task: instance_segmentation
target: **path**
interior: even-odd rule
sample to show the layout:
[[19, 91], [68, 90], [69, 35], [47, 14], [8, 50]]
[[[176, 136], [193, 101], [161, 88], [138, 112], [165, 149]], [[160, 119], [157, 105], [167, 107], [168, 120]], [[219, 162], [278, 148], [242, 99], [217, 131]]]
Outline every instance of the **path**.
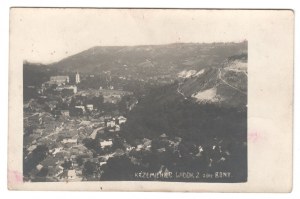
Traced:
[[222, 80], [221, 70], [219, 67], [218, 72], [219, 70], [218, 77], [223, 83], [236, 90], [245, 95], [248, 95], [245, 93], [239, 89], [233, 86], [228, 83], [223, 79]]
[[88, 136], [93, 139], [95, 139], [98, 131], [104, 129], [104, 127], [100, 127], [96, 129], [90, 134], [92, 135]]

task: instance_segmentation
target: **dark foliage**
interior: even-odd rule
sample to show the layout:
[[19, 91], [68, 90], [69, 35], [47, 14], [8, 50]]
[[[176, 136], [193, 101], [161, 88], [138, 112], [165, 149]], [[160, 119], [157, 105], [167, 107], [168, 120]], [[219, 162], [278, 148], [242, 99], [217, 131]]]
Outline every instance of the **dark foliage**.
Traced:
[[90, 181], [96, 180], [100, 180], [98, 179], [99, 173], [99, 168], [98, 164], [95, 163], [90, 161], [88, 161], [84, 163], [84, 168], [83, 166], [82, 174], [84, 178]]
[[[174, 90], [174, 85], [153, 90], [144, 100], [141, 100], [137, 107], [128, 116], [128, 120], [124, 128], [124, 136], [132, 142], [135, 139], [147, 138], [151, 139], [159, 137], [161, 134], [165, 133], [171, 137], [177, 136], [189, 140], [198, 144], [204, 144], [208, 141], [216, 137], [220, 139], [229, 139], [238, 140], [241, 142], [246, 141], [247, 116], [247, 112], [243, 109], [228, 107], [224, 107], [221, 105], [208, 103], [199, 105], [191, 100], [186, 100], [184, 101], [175, 94]], [[163, 96], [171, 96], [168, 98]]]
[[[36, 147], [29, 156], [27, 156], [28, 158], [23, 160], [23, 175], [26, 176], [28, 175], [30, 171], [31, 171], [43, 160], [47, 157], [49, 151], [47, 146], [44, 145], [40, 145]], [[25, 157], [24, 155], [23, 157]]]
[[[183, 100], [175, 91], [176, 85], [170, 85], [162, 88], [153, 89], [144, 99], [140, 101], [136, 108], [128, 114], [128, 119], [121, 134], [130, 143], [135, 144], [136, 140], [145, 138], [152, 139], [151, 152], [144, 152], [141, 156], [142, 162], [144, 166], [143, 170], [154, 172], [158, 172], [161, 167], [165, 166], [172, 171], [199, 171], [214, 172], [219, 170], [223, 171], [227, 169], [237, 174], [230, 180], [234, 181], [245, 180], [247, 172], [247, 149], [246, 145], [247, 137], [247, 112], [245, 107], [230, 107], [219, 104], [213, 104], [209, 103], [203, 104], [198, 104], [191, 100]], [[170, 150], [161, 138], [158, 137], [164, 133], [171, 139], [176, 137], [183, 138], [178, 147], [178, 151]], [[157, 149], [164, 147], [165, 151], [158, 153]], [[203, 147], [204, 151], [200, 155], [199, 146]]]
[[115, 156], [117, 157], [110, 158], [105, 166], [103, 166], [103, 173], [101, 177], [101, 180], [105, 181], [124, 180], [133, 180], [134, 173], [136, 170], [135, 166], [128, 157], [124, 156]]
[[93, 151], [93, 153], [99, 154], [101, 151], [101, 147], [100, 143], [98, 139], [85, 138], [82, 142], [87, 148]]

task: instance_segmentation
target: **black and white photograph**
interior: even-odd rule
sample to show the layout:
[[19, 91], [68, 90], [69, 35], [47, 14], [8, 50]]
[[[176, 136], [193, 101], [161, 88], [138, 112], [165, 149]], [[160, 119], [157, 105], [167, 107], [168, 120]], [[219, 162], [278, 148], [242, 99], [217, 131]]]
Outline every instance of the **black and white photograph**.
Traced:
[[[26, 190], [34, 189], [65, 190], [156, 190], [249, 191], [272, 190], [274, 186], [285, 192], [291, 187], [291, 148], [292, 108], [291, 104], [292, 90], [292, 41], [293, 14], [289, 11], [230, 10], [164, 9], [111, 9], [89, 8], [12, 8], [11, 12], [10, 91], [10, 122], [8, 183]], [[276, 181], [285, 177], [281, 184]]]
[[[111, 46], [99, 45], [96, 37], [95, 45], [76, 54], [69, 55], [68, 50], [64, 53], [64, 58], [45, 65], [42, 59], [37, 62], [23, 61], [23, 115], [24, 119], [23, 146], [23, 180], [31, 182], [82, 181], [163, 181], [198, 182], [247, 182], [247, 79], [248, 45], [247, 38], [241, 41], [211, 42], [201, 42], [199, 34], [199, 42], [176, 41], [172, 43], [152, 44], [150, 39], [147, 44], [125, 45], [115, 43]], [[62, 49], [49, 49], [49, 57]]]

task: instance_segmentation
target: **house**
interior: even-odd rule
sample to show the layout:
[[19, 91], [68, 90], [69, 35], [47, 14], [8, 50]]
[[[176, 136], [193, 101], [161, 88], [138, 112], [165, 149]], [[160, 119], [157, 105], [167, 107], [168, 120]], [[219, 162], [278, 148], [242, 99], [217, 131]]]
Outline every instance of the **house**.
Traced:
[[145, 138], [141, 141], [144, 142], [138, 145], [137, 146], [136, 150], [139, 151], [143, 149], [146, 150], [150, 150], [152, 145], [152, 141], [148, 139]]
[[120, 131], [120, 126], [119, 125], [115, 125], [115, 126], [109, 129], [108, 131], [111, 132], [116, 132]]
[[77, 138], [71, 139], [73, 138], [64, 138], [62, 141], [62, 143], [66, 144], [67, 143], [72, 143], [73, 144], [77, 143]]
[[104, 101], [104, 103], [110, 103], [115, 104], [119, 102], [120, 100], [121, 102], [121, 96], [117, 95], [103, 95]]
[[59, 148], [54, 148], [54, 149], [50, 151], [54, 156], [64, 148], [62, 147], [57, 147]]
[[73, 161], [75, 161], [77, 156], [75, 155], [71, 155], [70, 159]]
[[128, 120], [123, 116], [119, 116], [118, 119], [118, 124], [120, 125], [126, 122]]
[[59, 175], [63, 173], [63, 167], [62, 166], [58, 166], [56, 167], [54, 173], [55, 171], [55, 176], [58, 177]]
[[62, 84], [69, 83], [69, 76], [51, 76], [50, 78], [50, 82], [54, 82], [58, 84]]
[[87, 104], [86, 106], [87, 110], [92, 111], [93, 109], [93, 104]]
[[85, 107], [83, 106], [75, 106], [75, 108], [80, 109], [81, 109], [84, 114], [85, 112]]
[[136, 151], [141, 151], [139, 150], [143, 149], [143, 146], [144, 145], [141, 144], [137, 145]]
[[39, 171], [44, 167], [40, 164], [38, 164], [36, 167], [37, 170]]
[[68, 170], [67, 175], [68, 180], [74, 180], [76, 177], [76, 172], [73, 168], [73, 170]]
[[138, 100], [134, 98], [132, 98], [127, 102], [126, 103], [127, 108], [130, 112], [138, 103]]
[[121, 156], [125, 154], [125, 151], [121, 149], [116, 149], [115, 154], [113, 155], [117, 156]]
[[156, 150], [160, 153], [161, 153], [166, 151], [167, 150], [166, 149], [164, 147]]
[[126, 142], [125, 140], [124, 146], [126, 149], [126, 151], [130, 151], [134, 149], [136, 148], [132, 146], [127, 143]]
[[27, 150], [30, 154], [36, 147], [37, 149], [37, 145], [31, 145], [31, 146], [27, 148]]
[[101, 148], [110, 147], [111, 147], [113, 143], [111, 139], [108, 140], [100, 141], [100, 144]]
[[116, 131], [120, 131], [120, 125], [115, 125], [115, 129], [114, 130]]
[[63, 91], [69, 92], [68, 91], [71, 93], [76, 94], [77, 92], [77, 86], [71, 85], [61, 85], [59, 86], [54, 90], [62, 92]]
[[48, 170], [48, 176], [53, 177], [57, 177], [63, 173], [63, 167], [58, 165], [54, 167], [49, 167]]
[[64, 116], [69, 117], [70, 116], [69, 111], [70, 110], [61, 110], [61, 114]]
[[51, 101], [47, 103], [48, 106], [51, 111], [52, 111], [57, 107], [55, 106], [59, 103], [55, 101]]
[[48, 82], [44, 82], [42, 85], [42, 89], [44, 90], [53, 86], [62, 85], [57, 83], [58, 82], [52, 81], [46, 81]]
[[111, 128], [115, 126], [116, 124], [115, 118], [110, 119], [112, 120], [108, 120], [104, 123], [106, 123], [106, 127], [111, 127]]
[[40, 163], [43, 167], [52, 168], [56, 166], [58, 164], [59, 158], [50, 156], [47, 157], [42, 161]]
[[49, 88], [53, 86], [59, 86], [64, 85], [68, 83], [69, 83], [69, 76], [51, 76], [49, 81], [45, 82], [42, 84], [42, 88], [43, 90], [47, 88]]

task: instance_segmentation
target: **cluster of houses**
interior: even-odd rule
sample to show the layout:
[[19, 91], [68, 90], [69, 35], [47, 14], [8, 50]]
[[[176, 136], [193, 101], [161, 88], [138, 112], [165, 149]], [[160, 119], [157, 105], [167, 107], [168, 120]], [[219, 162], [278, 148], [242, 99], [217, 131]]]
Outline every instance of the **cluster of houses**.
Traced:
[[120, 116], [116, 118], [114, 117], [105, 119], [105, 125], [109, 130], [111, 132], [116, 132], [120, 131], [120, 126], [126, 122], [127, 120], [124, 116]]
[[[73, 94], [77, 93], [77, 86], [75, 85], [70, 85], [70, 80], [69, 76], [51, 76], [49, 81], [43, 83], [41, 87], [38, 91], [41, 94], [43, 94], [45, 90], [46, 90], [53, 87], [53, 86], [55, 87], [54, 91], [61, 92], [67, 92]], [[78, 73], [76, 75], [76, 84], [80, 83], [80, 77]]]
[[118, 90], [113, 90], [113, 87], [110, 87], [110, 89], [104, 89], [101, 87], [100, 86], [99, 93], [99, 94], [103, 96], [104, 100], [104, 103], [109, 103], [116, 104], [121, 101], [122, 97], [126, 96], [127, 95], [132, 95], [133, 93], [128, 91]]
[[[63, 94], [68, 95], [62, 99], [66, 103], [69, 105], [71, 99], [70, 95], [85, 97], [96, 97], [103, 96], [103, 102], [105, 103], [116, 104], [120, 102], [124, 96], [130, 96], [134, 94], [132, 92], [120, 90], [114, 90], [113, 86], [108, 89], [104, 89], [101, 87], [97, 90], [90, 89], [82, 90], [78, 91], [77, 84], [80, 83], [80, 77], [78, 73], [76, 74], [76, 85], [71, 85], [69, 76], [51, 76], [49, 81], [43, 83], [41, 87], [38, 91], [41, 95], [40, 98], [44, 97], [47, 98], [47, 96], [44, 96], [45, 91], [48, 90], [54, 91]], [[71, 115], [80, 115], [85, 113], [88, 111], [90, 112], [96, 109], [95, 105], [91, 103], [82, 104], [82, 102], [73, 107], [69, 107], [65, 110], [61, 108], [56, 115], [70, 116]], [[50, 111], [55, 110], [58, 104], [58, 100], [45, 100], [45, 104], [49, 107]], [[137, 99], [130, 97], [128, 102], [127, 100], [126, 105], [127, 110], [132, 110], [134, 106], [138, 103]], [[72, 113], [69, 110], [74, 109]]]
[[[35, 126], [35, 128], [24, 137], [24, 146], [26, 150], [25, 158], [30, 156], [39, 145], [44, 145], [48, 147], [49, 151], [46, 158], [35, 167], [31, 176], [36, 176], [46, 168], [48, 171], [48, 176], [54, 180], [59, 180], [78, 181], [82, 176], [82, 165], [78, 167], [77, 156], [85, 156], [83, 162], [90, 161], [95, 162], [101, 166], [105, 164], [112, 154], [123, 154], [125, 151], [111, 151], [114, 142], [113, 137], [119, 134], [112, 133], [111, 136], [105, 137], [98, 140], [100, 147], [110, 154], [102, 155], [106, 157], [101, 160], [93, 157], [93, 152], [84, 145], [82, 141], [86, 138], [90, 138], [95, 139], [99, 132], [119, 132], [121, 127], [127, 120], [119, 110], [114, 110], [104, 114], [98, 114], [97, 110], [99, 106], [91, 100], [95, 97], [103, 96], [104, 103], [118, 104], [124, 96], [129, 96], [134, 94], [128, 91], [116, 90], [112, 87], [96, 90], [95, 89], [77, 90], [77, 85], [80, 81], [80, 77], [77, 72], [74, 86], [71, 84], [69, 76], [52, 76], [49, 81], [43, 83], [41, 87], [37, 90], [40, 94], [38, 99], [33, 99], [24, 105], [24, 122], [27, 127]], [[128, 97], [126, 104], [127, 110], [131, 110], [138, 102], [134, 97]], [[76, 117], [88, 112], [92, 112], [89, 121], [80, 117], [72, 118], [74, 115], [74, 110], [81, 113], [75, 115]], [[67, 170], [63, 165], [65, 161], [71, 162], [71, 167]], [[127, 152], [136, 148], [124, 143]], [[65, 92], [71, 93], [69, 95], [59, 95]], [[43, 103], [37, 103], [41, 99]], [[92, 116], [97, 115], [97, 117]]]

